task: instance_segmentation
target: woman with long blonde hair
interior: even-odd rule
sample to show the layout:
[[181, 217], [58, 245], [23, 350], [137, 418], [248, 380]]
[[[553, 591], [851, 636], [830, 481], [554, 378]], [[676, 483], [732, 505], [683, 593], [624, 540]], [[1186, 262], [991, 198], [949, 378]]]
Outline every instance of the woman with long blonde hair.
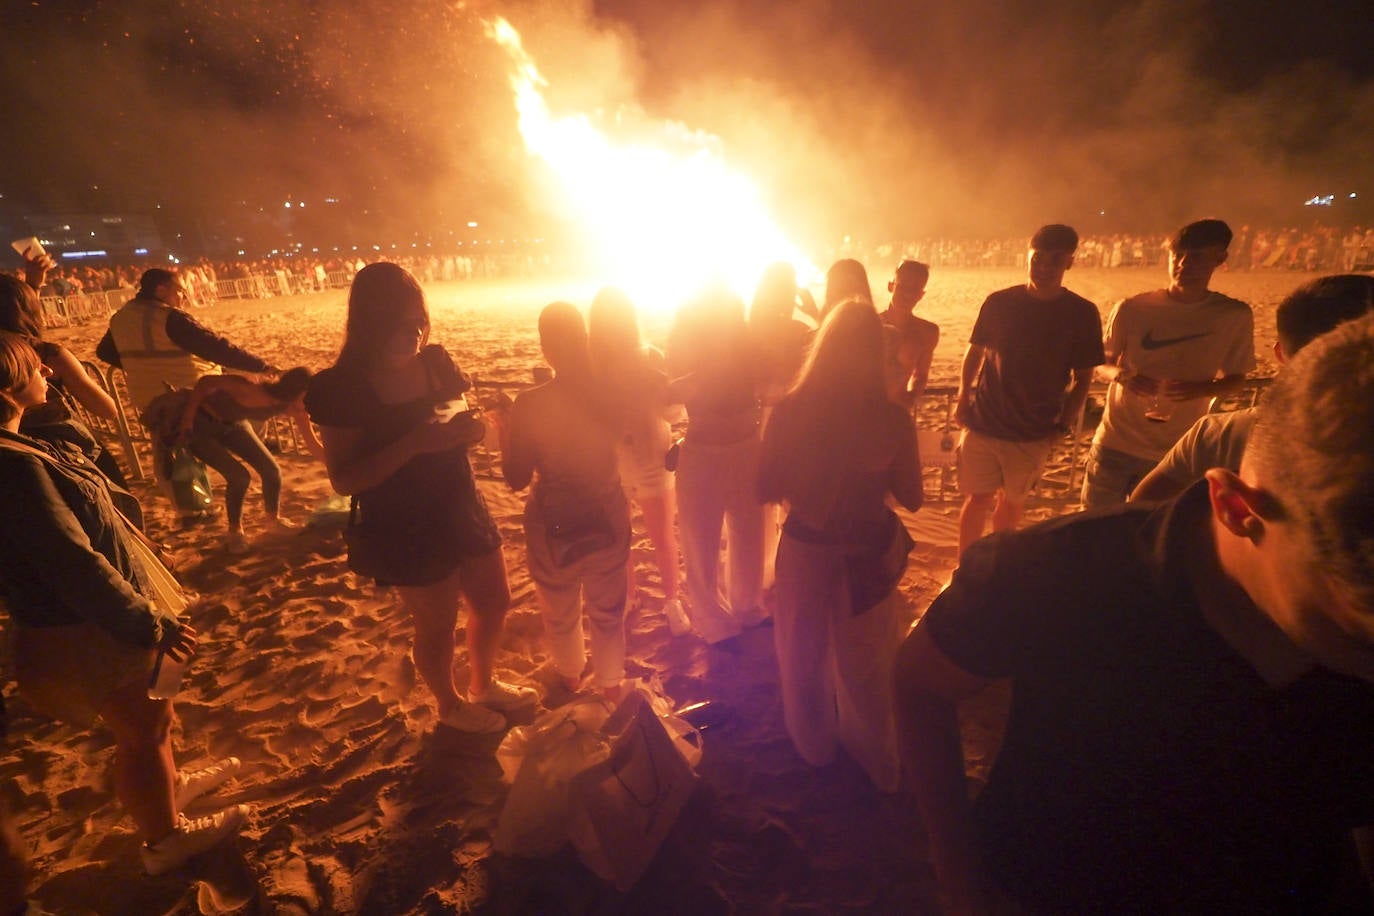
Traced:
[[891, 699], [891, 670], [900, 637], [900, 600], [896, 591], [911, 544], [902, 522], [887, 505], [888, 497], [912, 511], [924, 501], [914, 423], [905, 410], [887, 399], [884, 371], [882, 325], [871, 303], [854, 298], [838, 304], [824, 321], [796, 383], [775, 407], [764, 435], [757, 485], [761, 499], [786, 503], [788, 511], [776, 557], [775, 637], [786, 729], [800, 755], [814, 766], [826, 765], [843, 746], [881, 791], [896, 791], [899, 775]]

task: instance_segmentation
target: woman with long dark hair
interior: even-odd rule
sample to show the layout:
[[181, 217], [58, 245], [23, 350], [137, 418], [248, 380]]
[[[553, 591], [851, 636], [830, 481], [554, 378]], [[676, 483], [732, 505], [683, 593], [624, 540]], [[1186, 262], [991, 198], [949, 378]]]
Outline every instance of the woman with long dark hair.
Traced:
[[890, 696], [892, 663], [900, 640], [897, 587], [912, 544], [898, 516], [886, 505], [889, 496], [911, 511], [922, 505], [923, 495], [914, 424], [906, 410], [888, 400], [884, 378], [882, 325], [871, 303], [854, 298], [836, 306], [826, 318], [796, 383], [775, 407], [764, 435], [758, 480], [760, 498], [785, 503], [788, 511], [777, 553], [774, 639], [779, 663], [785, 725], [799, 754], [813, 766], [828, 764], [842, 745], [882, 791], [896, 791], [899, 774]]
[[[381, 584], [395, 586], [415, 625], [413, 655], [418, 672], [437, 698], [440, 724], [465, 732], [495, 732], [506, 727], [501, 711], [534, 702], [535, 690], [503, 683], [493, 676], [493, 665], [510, 596], [500, 536], [474, 481], [466, 449], [484, 438], [486, 425], [462, 404], [471, 384], [443, 347], [429, 343], [430, 319], [422, 289], [407, 271], [392, 263], [373, 263], [358, 271], [350, 288], [344, 345], [335, 364], [316, 375], [305, 398], [309, 415], [320, 428], [328, 474], [336, 492], [354, 497], [349, 546], [349, 567]], [[466, 623], [469, 673], [467, 690], [461, 694], [454, 681], [455, 631], [458, 607], [465, 596], [470, 608]]]

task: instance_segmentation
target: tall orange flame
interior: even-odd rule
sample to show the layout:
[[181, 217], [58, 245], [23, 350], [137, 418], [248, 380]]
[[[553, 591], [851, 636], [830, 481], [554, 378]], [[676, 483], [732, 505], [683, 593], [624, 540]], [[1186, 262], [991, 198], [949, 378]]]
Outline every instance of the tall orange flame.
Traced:
[[610, 138], [581, 113], [554, 117], [541, 91], [548, 84], [522, 45], [520, 34], [503, 18], [488, 22], [488, 34], [506, 50], [512, 61], [511, 83], [525, 148], [545, 162], [556, 176], [567, 212], [600, 256], [604, 282], [620, 285], [644, 308], [672, 309], [688, 294], [707, 283], [723, 282], [747, 300], [763, 268], [773, 260], [792, 263], [802, 278], [812, 278], [818, 273], [807, 257], [787, 238], [769, 215], [753, 182], [727, 165], [712, 137], [698, 132], [689, 136], [691, 149], [682, 150]]

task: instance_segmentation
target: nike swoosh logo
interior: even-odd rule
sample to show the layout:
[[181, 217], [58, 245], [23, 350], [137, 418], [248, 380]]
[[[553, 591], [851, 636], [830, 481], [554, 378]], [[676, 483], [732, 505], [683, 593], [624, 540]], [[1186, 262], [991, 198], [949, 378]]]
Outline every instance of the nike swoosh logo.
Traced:
[[1209, 336], [1211, 332], [1206, 332], [1170, 338], [1158, 339], [1153, 338], [1151, 331], [1147, 331], [1142, 340], [1142, 347], [1147, 350], [1155, 350], [1191, 340]]

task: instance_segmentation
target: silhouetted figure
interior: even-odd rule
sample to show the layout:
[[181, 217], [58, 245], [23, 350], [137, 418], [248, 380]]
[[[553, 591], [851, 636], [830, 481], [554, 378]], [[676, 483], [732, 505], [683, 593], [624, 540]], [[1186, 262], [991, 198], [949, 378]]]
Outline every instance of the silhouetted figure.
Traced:
[[[1271, 913], [1366, 912], [1372, 903], [1366, 887], [1359, 900], [1333, 898], [1349, 832], [1356, 828], [1366, 851], [1374, 818], [1374, 729], [1374, 512], [1374, 316], [1346, 323], [1303, 349], [1278, 375], [1247, 445], [1239, 473], [1217, 468], [1173, 501], [1074, 515], [976, 543], [899, 652], [896, 682], [899, 736], [948, 912], [996, 912], [998, 898], [1010, 897], [1028, 912]], [[956, 706], [997, 679], [1009, 679], [1012, 702], [1002, 745], [981, 794], [969, 804]]]

